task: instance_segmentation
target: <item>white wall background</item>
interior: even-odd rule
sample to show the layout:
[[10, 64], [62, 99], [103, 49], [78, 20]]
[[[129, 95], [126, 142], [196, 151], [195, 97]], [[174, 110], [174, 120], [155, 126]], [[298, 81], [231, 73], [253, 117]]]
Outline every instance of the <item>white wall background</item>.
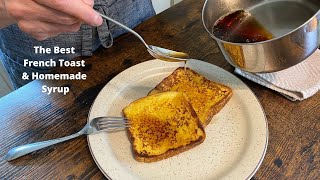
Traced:
[[[0, 61], [0, 98], [5, 95], [11, 92], [12, 90], [12, 88], [11, 83], [5, 70], [2, 64], [1, 59]], [[157, 14], [165, 10], [173, 5], [178, 3], [182, 1], [183, 0], [152, 0], [153, 5]]]
[[182, 1], [183, 0], [152, 0], [153, 5], [155, 10], [157, 14], [165, 10], [173, 5], [178, 3]]

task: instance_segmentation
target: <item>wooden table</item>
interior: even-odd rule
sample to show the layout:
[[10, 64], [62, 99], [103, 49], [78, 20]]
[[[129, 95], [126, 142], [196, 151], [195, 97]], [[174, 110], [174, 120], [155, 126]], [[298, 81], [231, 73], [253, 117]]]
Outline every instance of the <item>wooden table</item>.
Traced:
[[[109, 49], [99, 49], [91, 58], [85, 58], [87, 67], [81, 69], [77, 68], [63, 68], [58, 71], [64, 73], [74, 73], [81, 71], [88, 75], [88, 81], [34, 81], [6, 96], [0, 99], [0, 111], [1, 117], [0, 130], [0, 179], [79, 179], [88, 178], [101, 179], [105, 178], [94, 162], [88, 148], [86, 137], [81, 137], [74, 140], [44, 149], [10, 162], [4, 160], [5, 153], [12, 147], [28, 143], [56, 138], [71, 134], [81, 129], [86, 122], [89, 109], [98, 93], [106, 83], [122, 71], [136, 64], [152, 59], [145, 48], [137, 38], [130, 34], [125, 34], [115, 40], [113, 47]], [[240, 77], [253, 91], [261, 102], [267, 116], [269, 129], [269, 144], [265, 158], [260, 168], [253, 179], [320, 179], [320, 93], [302, 102], [292, 102], [275, 92]], [[219, 66], [232, 73], [233, 69], [224, 59], [218, 48], [203, 27], [201, 20], [201, 12], [204, 1], [184, 0], [183, 2], [139, 25], [136, 29], [149, 43], [172, 49], [181, 50], [190, 54], [193, 58], [203, 60]], [[41, 92], [41, 85], [54, 86], [69, 86], [72, 91], [65, 96], [60, 94], [47, 95]]]

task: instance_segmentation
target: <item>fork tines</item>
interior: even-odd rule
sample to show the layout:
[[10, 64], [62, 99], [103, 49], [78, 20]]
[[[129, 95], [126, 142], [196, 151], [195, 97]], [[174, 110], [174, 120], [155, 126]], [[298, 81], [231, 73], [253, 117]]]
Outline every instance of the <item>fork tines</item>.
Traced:
[[97, 123], [99, 129], [102, 129], [110, 131], [114, 131], [119, 130], [130, 127], [130, 123], [127, 118], [121, 117], [102, 117], [101, 119], [100, 117]]

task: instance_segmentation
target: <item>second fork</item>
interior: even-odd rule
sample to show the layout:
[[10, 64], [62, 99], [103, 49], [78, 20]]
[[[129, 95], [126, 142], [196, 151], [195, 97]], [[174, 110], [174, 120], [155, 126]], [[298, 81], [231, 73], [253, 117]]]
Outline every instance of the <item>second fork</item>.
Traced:
[[20, 146], [14, 148], [8, 151], [8, 152], [5, 157], [6, 161], [10, 161], [30, 153], [46, 147], [66, 141], [86, 134], [87, 135], [95, 133], [102, 131], [108, 131], [106, 132], [117, 131], [122, 130], [128, 127], [130, 127], [130, 123], [128, 122], [126, 118], [120, 117], [97, 117], [88, 122], [80, 131], [74, 134], [60, 138], [51, 140], [33, 143]]

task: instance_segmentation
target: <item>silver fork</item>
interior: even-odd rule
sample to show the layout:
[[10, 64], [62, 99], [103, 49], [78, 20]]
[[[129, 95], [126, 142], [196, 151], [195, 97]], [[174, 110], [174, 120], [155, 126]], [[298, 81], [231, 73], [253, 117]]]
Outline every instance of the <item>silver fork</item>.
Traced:
[[45, 141], [28, 144], [19, 146], [9, 150], [5, 157], [6, 161], [10, 161], [40, 149], [59, 143], [78, 137], [82, 135], [87, 135], [97, 133], [103, 131], [109, 132], [122, 130], [128, 127], [130, 127], [130, 123], [128, 122], [126, 118], [120, 117], [98, 117], [93, 119], [89, 122], [78, 132], [74, 134], [64, 137], [56, 139]]
[[174, 51], [169, 49], [167, 49], [152, 45], [148, 45], [142, 37], [136, 32], [132, 29], [117, 21], [105, 15], [98, 12], [96, 12], [100, 14], [100, 16], [116, 24], [125, 29], [133, 34], [137, 37], [138, 37], [140, 41], [144, 44], [147, 49], [148, 52], [154, 57], [161, 60], [172, 62], [184, 62], [190, 60], [190, 59], [189, 55], [183, 52]]

